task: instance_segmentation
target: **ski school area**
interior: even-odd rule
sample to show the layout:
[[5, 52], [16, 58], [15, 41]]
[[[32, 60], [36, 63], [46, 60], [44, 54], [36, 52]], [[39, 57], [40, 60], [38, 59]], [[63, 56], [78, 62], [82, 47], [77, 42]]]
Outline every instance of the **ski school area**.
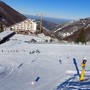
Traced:
[[[58, 44], [41, 44], [25, 43], [24, 39], [22, 37], [20, 41], [18, 40], [20, 36], [18, 34], [18, 38], [16, 33], [14, 36], [10, 38], [10, 40], [0, 45], [0, 90], [90, 90], [90, 46], [88, 45], [61, 45], [57, 43]], [[29, 37], [28, 37], [29, 39], [31, 38]], [[17, 37], [17, 40], [14, 39], [16, 39]]]

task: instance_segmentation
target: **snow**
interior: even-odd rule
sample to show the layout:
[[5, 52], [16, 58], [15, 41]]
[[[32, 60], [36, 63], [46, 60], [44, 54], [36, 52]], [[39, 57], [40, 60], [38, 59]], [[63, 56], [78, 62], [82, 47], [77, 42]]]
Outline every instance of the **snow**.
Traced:
[[1, 64], [0, 67], [0, 74], [4, 72], [4, 68]]
[[62, 29], [63, 28], [58, 28], [58, 29], [53, 32], [55, 33]]
[[1, 39], [6, 36], [12, 33], [14, 31], [7, 30], [1, 33], [0, 34], [0, 39]]
[[[56, 88], [56, 87], [69, 78], [74, 75], [72, 72], [73, 71], [75, 71], [75, 67], [73, 63], [73, 58], [76, 58], [78, 63], [79, 70], [81, 70], [81, 63], [84, 56], [85, 58], [86, 56], [87, 60], [86, 70], [89, 71], [90, 65], [89, 66], [90, 60], [90, 46], [88, 45], [61, 45], [57, 43], [58, 44], [41, 44], [25, 43], [26, 40], [30, 40], [32, 37], [32, 36], [25, 36], [16, 34], [16, 35], [11, 38], [11, 40], [5, 43], [0, 45], [0, 65], [4, 66], [4, 72], [2, 73], [0, 73], [0, 90], [55, 90]], [[35, 36], [35, 37], [33, 36], [34, 39], [38, 40], [38, 41], [43, 39], [40, 38]], [[37, 77], [39, 77], [39, 78], [36, 82]], [[59, 62], [60, 59], [62, 63]], [[66, 72], [70, 71], [69, 72], [69, 73]], [[71, 71], [71, 74], [70, 72]]]

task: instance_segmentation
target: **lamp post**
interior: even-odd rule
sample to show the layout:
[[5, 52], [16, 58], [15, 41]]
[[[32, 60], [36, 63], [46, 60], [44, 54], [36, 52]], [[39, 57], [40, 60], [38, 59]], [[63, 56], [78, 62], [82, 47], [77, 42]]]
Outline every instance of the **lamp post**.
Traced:
[[40, 16], [40, 33], [42, 33], [42, 16], [44, 15], [40, 14], [36, 14], [39, 16]]

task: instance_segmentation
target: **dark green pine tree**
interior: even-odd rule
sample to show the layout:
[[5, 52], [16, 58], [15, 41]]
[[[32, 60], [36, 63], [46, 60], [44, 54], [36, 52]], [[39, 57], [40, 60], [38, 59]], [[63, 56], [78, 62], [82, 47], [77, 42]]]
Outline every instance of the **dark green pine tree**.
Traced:
[[82, 44], [86, 44], [86, 37], [84, 28], [83, 27], [80, 31], [80, 32], [77, 37], [75, 43], [78, 43], [78, 45], [80, 41]]

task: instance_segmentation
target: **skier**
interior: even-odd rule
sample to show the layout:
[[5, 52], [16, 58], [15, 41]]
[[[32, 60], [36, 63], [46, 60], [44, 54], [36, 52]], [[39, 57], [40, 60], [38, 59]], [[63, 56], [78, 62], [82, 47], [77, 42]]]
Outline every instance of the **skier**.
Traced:
[[86, 58], [83, 58], [82, 64], [82, 68], [86, 68], [85, 67], [87, 61]]
[[33, 54], [36, 52], [33, 50], [32, 53]]
[[40, 53], [40, 52], [37, 48], [36, 53]]
[[83, 58], [82, 65], [81, 63], [82, 69], [80, 77], [80, 81], [83, 81], [84, 80], [85, 70], [86, 62], [87, 62], [86, 58]]

